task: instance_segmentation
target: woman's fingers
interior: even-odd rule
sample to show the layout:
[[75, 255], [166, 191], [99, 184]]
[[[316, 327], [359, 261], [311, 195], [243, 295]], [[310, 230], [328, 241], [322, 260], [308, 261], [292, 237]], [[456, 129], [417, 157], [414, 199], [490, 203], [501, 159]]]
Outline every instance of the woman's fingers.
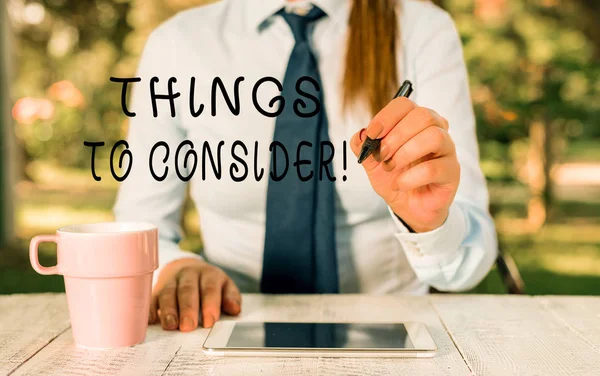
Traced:
[[[448, 130], [448, 122], [442, 117], [434, 111], [423, 107], [418, 107], [412, 102], [405, 98], [397, 98], [376, 115], [367, 128], [355, 133], [351, 140], [350, 145], [354, 154], [358, 156], [361, 148], [367, 136], [382, 139], [379, 148], [368, 158], [362, 164], [367, 172], [379, 166], [381, 162], [390, 160], [403, 145], [429, 127], [436, 127], [446, 131]], [[385, 169], [390, 170], [389, 165]]]
[[399, 148], [391, 157], [381, 164], [383, 169], [387, 171], [401, 170], [422, 158], [429, 156], [436, 158], [453, 153], [455, 147], [447, 131], [441, 128], [434, 126], [430, 126], [422, 131], [418, 134], [410, 139]]
[[178, 328], [177, 297], [177, 280], [173, 277], [163, 287], [158, 296], [158, 302], [160, 309], [160, 319], [163, 329], [168, 330], [174, 330]]
[[399, 122], [396, 126], [392, 128], [388, 134], [383, 138], [381, 142], [379, 154], [376, 159], [380, 161], [385, 161], [391, 158], [396, 152], [400, 148], [407, 142], [427, 128], [432, 127], [438, 127], [445, 130], [449, 129], [447, 121], [440, 116], [435, 111], [422, 107], [415, 107], [403, 118]]
[[180, 330], [185, 332], [194, 330], [198, 324], [198, 319], [200, 299], [199, 292], [199, 275], [197, 270], [193, 268], [184, 268], [178, 273], [177, 296], [179, 310], [180, 324], [179, 326]]
[[385, 137], [412, 109], [416, 108], [416, 104], [407, 98], [403, 97], [399, 97], [392, 100], [391, 102], [375, 115], [367, 127], [366, 134], [373, 139]]
[[227, 278], [223, 286], [223, 291], [222, 308], [225, 313], [232, 315], [238, 315], [241, 310], [241, 295], [239, 290], [233, 281], [229, 278]]
[[222, 292], [226, 277], [224, 273], [220, 269], [214, 268], [208, 268], [200, 274], [200, 293], [202, 314], [203, 326], [204, 328], [212, 327], [215, 322], [219, 319], [221, 310]]
[[153, 323], [159, 318], [163, 328], [167, 330], [174, 330], [178, 328], [182, 331], [191, 331], [198, 327], [200, 311], [204, 327], [211, 327], [220, 317], [221, 309], [229, 314], [236, 315], [241, 311], [241, 295], [235, 283], [219, 268], [196, 259], [182, 259], [167, 264], [160, 275], [150, 304], [149, 323]]
[[408, 191], [433, 184], [443, 187], [446, 184], [452, 183], [454, 175], [459, 171], [454, 171], [457, 165], [450, 157], [443, 157], [425, 161], [405, 171], [400, 173], [398, 177], [392, 182], [392, 189], [398, 191]]
[[153, 294], [151, 297], [149, 315], [148, 320], [148, 324], [152, 325], [156, 323], [157, 322], [158, 314], [157, 312], [158, 308], [158, 295]]

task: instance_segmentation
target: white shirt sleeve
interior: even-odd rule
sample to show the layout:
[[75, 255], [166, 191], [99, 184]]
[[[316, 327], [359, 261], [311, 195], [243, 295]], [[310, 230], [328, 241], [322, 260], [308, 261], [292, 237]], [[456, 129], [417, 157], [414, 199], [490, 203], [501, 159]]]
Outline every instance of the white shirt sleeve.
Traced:
[[[150, 79], [155, 76], [160, 80], [155, 86], [156, 94], [167, 94], [167, 79], [177, 74], [176, 66], [175, 39], [167, 35], [165, 28], [158, 27], [150, 36], [141, 57], [137, 74], [143, 81], [131, 84], [132, 102], [127, 110], [135, 112], [136, 116], [129, 119], [128, 144], [134, 158], [130, 174], [121, 184], [113, 210], [117, 221], [147, 221], [157, 226], [159, 230], [159, 268], [154, 275], [154, 281], [164, 266], [169, 262], [186, 257], [201, 258], [199, 255], [181, 250], [178, 245], [181, 235], [180, 223], [186, 183], [179, 179], [174, 170], [175, 151], [186, 135], [179, 122], [180, 110], [175, 118], [171, 117], [169, 100], [157, 99], [157, 111], [158, 117], [154, 118], [150, 90]], [[158, 182], [151, 176], [149, 158], [152, 147], [159, 141], [165, 141], [169, 147], [168, 159], [164, 164], [165, 147], [158, 147], [154, 153], [153, 160], [154, 171], [159, 176], [163, 175], [166, 166], [169, 170], [166, 179]], [[186, 170], [180, 165], [180, 171]]]
[[390, 209], [398, 230], [396, 236], [403, 246], [409, 261], [419, 279], [441, 291], [457, 291], [469, 289], [477, 285], [486, 275], [494, 263], [497, 255], [497, 241], [494, 223], [488, 211], [488, 194], [485, 179], [479, 165], [479, 154], [476, 135], [475, 120], [469, 92], [468, 79], [459, 36], [452, 20], [448, 14], [436, 8], [434, 12], [429, 12], [426, 20], [421, 20], [419, 34], [415, 35], [421, 42], [415, 56], [416, 73], [415, 82], [415, 100], [419, 106], [431, 108], [449, 121], [449, 132], [455, 144], [461, 169], [459, 187], [447, 219], [441, 227], [426, 233], [410, 233]]

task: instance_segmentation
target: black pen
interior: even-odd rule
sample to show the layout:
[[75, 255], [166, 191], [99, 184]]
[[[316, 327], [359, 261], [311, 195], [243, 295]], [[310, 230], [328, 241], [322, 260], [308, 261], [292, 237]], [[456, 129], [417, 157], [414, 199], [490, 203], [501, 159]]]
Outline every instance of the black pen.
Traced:
[[[373, 153], [380, 145], [382, 139], [371, 139], [368, 135], [361, 148], [358, 160], [358, 163], [361, 163]], [[413, 91], [412, 84], [409, 80], [405, 80], [394, 97], [394, 99], [400, 97], [404, 97], [408, 98]]]

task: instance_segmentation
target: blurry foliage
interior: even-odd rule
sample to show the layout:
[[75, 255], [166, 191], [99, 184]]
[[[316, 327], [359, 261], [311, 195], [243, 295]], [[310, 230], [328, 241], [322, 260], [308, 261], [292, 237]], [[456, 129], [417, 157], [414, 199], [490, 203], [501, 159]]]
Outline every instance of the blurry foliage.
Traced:
[[493, 141], [505, 144], [526, 137], [529, 124], [536, 119], [543, 119], [560, 134], [571, 138], [600, 136], [600, 67], [597, 60], [598, 48], [579, 28], [585, 11], [574, 2], [543, 0], [516, 1], [512, 0], [447, 0], [444, 4], [454, 17], [463, 40], [465, 54], [471, 79], [472, 95], [478, 119], [480, 141]]
[[[134, 74], [138, 58], [148, 35], [157, 25], [178, 11], [210, 1], [195, 0], [46, 0], [42, 1], [8, 0], [9, 15], [15, 32], [14, 51], [15, 82], [12, 93], [16, 101], [13, 110], [17, 135], [23, 144], [28, 158], [55, 160], [66, 166], [83, 167], [89, 165], [89, 151], [83, 147], [82, 141], [104, 140], [109, 144], [125, 136], [126, 120], [120, 109], [120, 86], [109, 82], [109, 76], [130, 76]], [[588, 1], [528, 0], [439, 0], [440, 4], [453, 15], [462, 38], [471, 79], [472, 95], [478, 121], [478, 134], [482, 147], [482, 158], [512, 165], [512, 160], [522, 157], [531, 121], [543, 121], [559, 135], [559, 144], [564, 145], [568, 139], [600, 137], [600, 72], [598, 46], [594, 41], [597, 30], [590, 26], [590, 10], [595, 8]]]

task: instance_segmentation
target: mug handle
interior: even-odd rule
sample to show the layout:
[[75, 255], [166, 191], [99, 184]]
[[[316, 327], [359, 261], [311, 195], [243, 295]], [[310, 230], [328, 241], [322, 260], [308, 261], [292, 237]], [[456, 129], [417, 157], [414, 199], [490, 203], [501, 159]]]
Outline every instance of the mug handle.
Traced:
[[58, 243], [57, 235], [40, 235], [32, 238], [29, 249], [29, 253], [30, 261], [32, 266], [35, 271], [42, 275], [49, 275], [58, 274], [58, 270], [56, 265], [50, 267], [46, 267], [42, 266], [39, 262], [38, 253], [38, 247], [40, 243], [45, 242], [51, 242]]

